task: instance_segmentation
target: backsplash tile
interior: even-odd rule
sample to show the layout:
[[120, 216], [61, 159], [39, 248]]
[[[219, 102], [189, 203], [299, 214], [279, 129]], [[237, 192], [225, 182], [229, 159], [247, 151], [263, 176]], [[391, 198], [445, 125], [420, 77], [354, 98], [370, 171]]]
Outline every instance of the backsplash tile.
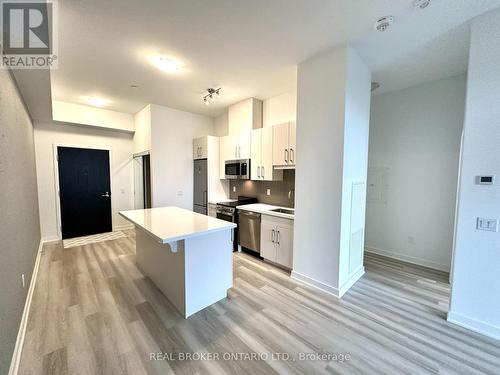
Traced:
[[[295, 186], [295, 170], [284, 170], [283, 177], [283, 181], [261, 181], [239, 180], [230, 180], [230, 199], [236, 199], [240, 196], [256, 197], [260, 203], [270, 204], [280, 206], [289, 207], [294, 208]], [[271, 195], [266, 195], [267, 189], [271, 189]], [[233, 187], [236, 187], [236, 192], [233, 192]], [[289, 192], [291, 192], [291, 197], [289, 200]]]

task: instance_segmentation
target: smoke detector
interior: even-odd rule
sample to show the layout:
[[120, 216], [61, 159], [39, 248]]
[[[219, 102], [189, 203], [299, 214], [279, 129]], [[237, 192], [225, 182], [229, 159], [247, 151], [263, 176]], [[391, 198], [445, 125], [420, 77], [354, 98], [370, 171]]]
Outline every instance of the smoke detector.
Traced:
[[380, 32], [385, 32], [394, 22], [395, 18], [392, 16], [385, 16], [380, 18], [376, 21], [376, 22], [374, 26], [375, 30], [379, 31]]
[[431, 1], [432, 0], [415, 0], [414, 2], [414, 6], [415, 8], [424, 9], [428, 7], [430, 5]]

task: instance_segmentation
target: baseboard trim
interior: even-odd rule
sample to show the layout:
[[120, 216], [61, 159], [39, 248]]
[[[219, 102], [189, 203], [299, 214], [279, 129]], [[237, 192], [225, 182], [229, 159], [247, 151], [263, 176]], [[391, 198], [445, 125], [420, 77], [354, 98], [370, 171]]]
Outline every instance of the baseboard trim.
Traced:
[[134, 229], [135, 226], [132, 224], [126, 224], [124, 225], [119, 225], [113, 226], [113, 231], [117, 231], [124, 230]]
[[61, 239], [57, 236], [46, 236], [48, 237], [43, 237], [41, 240], [41, 242], [46, 243], [59, 241]]
[[339, 298], [339, 290], [336, 288], [327, 284], [323, 283], [319, 281], [302, 274], [295, 271], [291, 271], [291, 277], [296, 280], [327, 293], [336, 297]]
[[40, 261], [44, 243], [47, 243], [41, 238], [39, 245], [30, 283], [23, 312], [19, 329], [13, 354], [9, 371], [9, 375], [17, 375], [19, 367], [26, 331], [30, 309], [33, 296], [36, 284]]
[[365, 270], [363, 265], [361, 265], [351, 276], [340, 288], [339, 298], [340, 297], [341, 298], [365, 273]]
[[394, 259], [410, 263], [445, 272], [450, 272], [450, 265], [445, 265], [425, 260], [421, 258], [398, 254], [389, 251], [371, 247], [365, 247], [366, 252], [375, 254]]
[[447, 317], [447, 321], [480, 334], [487, 336], [496, 340], [500, 340], [500, 327], [489, 324], [482, 321], [477, 320], [455, 312], [449, 311]]

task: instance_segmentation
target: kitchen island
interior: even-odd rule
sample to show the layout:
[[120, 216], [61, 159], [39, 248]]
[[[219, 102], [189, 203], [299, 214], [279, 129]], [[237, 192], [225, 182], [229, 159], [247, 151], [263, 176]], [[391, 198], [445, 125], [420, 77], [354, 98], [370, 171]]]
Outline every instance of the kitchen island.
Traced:
[[137, 264], [143, 273], [148, 276], [185, 318], [226, 297], [228, 289], [232, 287], [233, 260], [232, 255], [232, 242], [233, 230], [236, 224], [214, 218], [176, 207], [157, 208], [123, 211], [119, 214], [136, 226], [136, 258]]

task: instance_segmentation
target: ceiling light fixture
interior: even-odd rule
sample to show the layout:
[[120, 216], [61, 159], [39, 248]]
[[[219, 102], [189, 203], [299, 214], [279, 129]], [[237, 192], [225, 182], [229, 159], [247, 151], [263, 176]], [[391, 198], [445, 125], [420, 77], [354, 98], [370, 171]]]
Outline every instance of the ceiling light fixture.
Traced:
[[95, 107], [100, 107], [104, 106], [107, 102], [106, 100], [99, 98], [93, 97], [89, 97], [87, 100], [88, 104]]
[[377, 20], [374, 26], [375, 30], [381, 32], [385, 32], [394, 22], [395, 18], [392, 16], [384, 16], [386, 17], [382, 17]]
[[207, 93], [203, 98], [204, 103], [207, 105], [213, 104], [220, 95], [220, 92], [221, 88], [213, 89], [215, 88], [208, 88], [207, 91]]
[[155, 57], [154, 62], [155, 66], [159, 69], [166, 72], [173, 73], [179, 70], [181, 67], [180, 63], [168, 58], [164, 57]]
[[431, 1], [432, 0], [415, 0], [414, 2], [414, 6], [415, 8], [424, 9], [428, 7], [430, 5]]

